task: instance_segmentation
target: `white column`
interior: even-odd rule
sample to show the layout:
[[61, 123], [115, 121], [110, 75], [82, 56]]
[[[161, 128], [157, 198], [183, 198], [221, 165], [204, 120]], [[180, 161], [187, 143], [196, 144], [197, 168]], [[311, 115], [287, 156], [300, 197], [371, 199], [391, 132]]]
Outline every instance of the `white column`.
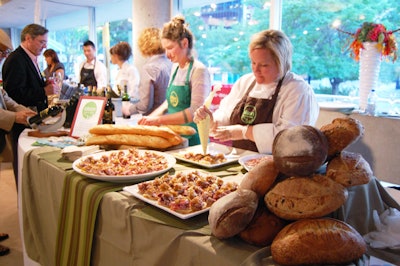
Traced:
[[171, 19], [171, 3], [177, 0], [165, 1], [167, 0], [132, 0], [132, 47], [134, 55], [134, 63], [139, 69], [144, 63], [145, 59], [141, 55], [138, 49], [137, 45], [137, 41], [138, 37], [142, 30], [149, 27], [153, 27], [162, 28], [163, 24]]
[[270, 29], [281, 30], [282, 16], [282, 0], [271, 0], [270, 15]]
[[97, 50], [97, 45], [96, 26], [96, 19], [95, 8], [93, 7], [88, 7], [88, 25], [89, 31], [88, 29], [89, 40], [91, 40], [95, 45]]

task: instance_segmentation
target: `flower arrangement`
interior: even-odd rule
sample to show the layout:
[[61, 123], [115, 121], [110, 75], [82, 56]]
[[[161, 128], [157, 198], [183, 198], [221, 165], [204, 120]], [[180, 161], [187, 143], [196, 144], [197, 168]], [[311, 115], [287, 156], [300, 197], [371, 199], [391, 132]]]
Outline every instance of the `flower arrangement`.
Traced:
[[392, 31], [387, 31], [385, 26], [383, 24], [379, 24], [368, 22], [364, 22], [361, 27], [355, 33], [351, 33], [340, 30], [338, 30], [342, 32], [351, 35], [352, 39], [351, 44], [350, 42], [351, 56], [357, 61], [359, 61], [360, 53], [360, 49], [364, 49], [363, 42], [377, 42], [376, 47], [383, 57], [388, 57], [392, 58], [393, 63], [397, 58], [397, 45], [395, 37], [393, 33], [400, 30], [399, 29]]

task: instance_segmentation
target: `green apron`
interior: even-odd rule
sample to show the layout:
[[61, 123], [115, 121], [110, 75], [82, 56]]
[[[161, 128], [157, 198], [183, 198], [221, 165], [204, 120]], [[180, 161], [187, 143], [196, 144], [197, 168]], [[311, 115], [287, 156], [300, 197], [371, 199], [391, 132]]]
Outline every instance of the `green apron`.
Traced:
[[[191, 89], [189, 83], [189, 78], [190, 74], [193, 64], [193, 60], [191, 60], [189, 66], [186, 77], [185, 85], [173, 85], [174, 80], [178, 70], [179, 66], [176, 69], [173, 75], [169, 86], [167, 90], [167, 94], [166, 95], [168, 103], [168, 113], [174, 113], [182, 111], [190, 107], [191, 101]], [[192, 136], [183, 136], [189, 139], [189, 146], [192, 146], [200, 144], [200, 140], [197, 132], [196, 134]], [[198, 132], [197, 126], [194, 122], [183, 124], [195, 128]]]

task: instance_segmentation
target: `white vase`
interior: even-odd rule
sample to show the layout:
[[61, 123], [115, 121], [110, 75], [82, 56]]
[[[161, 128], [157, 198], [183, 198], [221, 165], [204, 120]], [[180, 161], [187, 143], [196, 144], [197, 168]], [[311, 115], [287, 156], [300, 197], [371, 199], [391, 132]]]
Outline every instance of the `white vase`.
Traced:
[[371, 90], [377, 88], [379, 76], [381, 60], [381, 54], [376, 47], [377, 42], [363, 42], [364, 49], [360, 49], [359, 82], [359, 107], [361, 111], [365, 111], [367, 106], [368, 96]]

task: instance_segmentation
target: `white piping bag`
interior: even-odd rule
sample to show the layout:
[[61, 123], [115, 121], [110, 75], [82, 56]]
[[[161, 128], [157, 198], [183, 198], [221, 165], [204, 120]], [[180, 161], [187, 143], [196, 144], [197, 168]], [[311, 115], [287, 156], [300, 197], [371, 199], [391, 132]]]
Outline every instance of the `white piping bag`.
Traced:
[[[203, 154], [207, 154], [207, 148], [209, 140], [210, 121], [210, 117], [208, 114], [205, 119], [202, 120], [197, 123], [198, 130], [201, 146], [202, 146]], [[223, 85], [219, 84], [218, 85], [214, 85], [214, 88], [206, 99], [204, 105], [205, 106], [209, 109], [216, 92], [220, 91]]]

